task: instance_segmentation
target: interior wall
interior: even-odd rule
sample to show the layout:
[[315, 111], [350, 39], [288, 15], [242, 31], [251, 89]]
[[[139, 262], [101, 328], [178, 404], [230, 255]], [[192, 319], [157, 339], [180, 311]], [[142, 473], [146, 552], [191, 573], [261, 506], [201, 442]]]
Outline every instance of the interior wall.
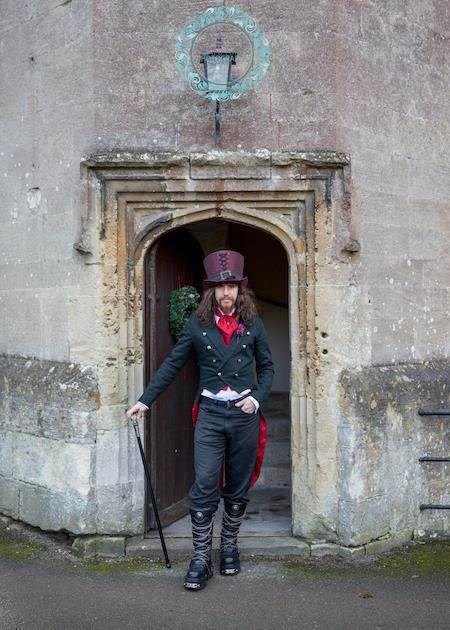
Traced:
[[289, 325], [289, 315], [287, 307], [275, 305], [264, 301], [260, 301], [261, 313], [266, 330], [275, 366], [275, 372], [272, 391], [283, 392], [289, 392], [290, 388], [290, 348], [288, 331]]

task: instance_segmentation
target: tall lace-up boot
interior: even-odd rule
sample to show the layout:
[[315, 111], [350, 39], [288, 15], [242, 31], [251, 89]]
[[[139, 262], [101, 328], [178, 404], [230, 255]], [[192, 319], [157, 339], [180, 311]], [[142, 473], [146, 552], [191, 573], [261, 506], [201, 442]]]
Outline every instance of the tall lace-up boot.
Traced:
[[223, 575], [232, 575], [237, 574], [240, 570], [240, 565], [239, 552], [237, 544], [237, 538], [241, 524], [243, 520], [246, 507], [246, 503], [241, 503], [225, 501], [221, 534], [220, 555], [220, 573]]
[[199, 590], [205, 587], [207, 581], [213, 574], [211, 558], [213, 527], [213, 520], [214, 512], [211, 508], [202, 510], [190, 510], [193, 537], [194, 555], [190, 562], [184, 581], [184, 588], [192, 590]]

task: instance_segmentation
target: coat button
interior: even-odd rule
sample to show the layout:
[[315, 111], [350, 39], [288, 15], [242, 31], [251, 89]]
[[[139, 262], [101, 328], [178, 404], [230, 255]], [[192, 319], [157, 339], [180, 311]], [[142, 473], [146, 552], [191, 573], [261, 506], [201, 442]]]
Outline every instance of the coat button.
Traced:
[[211, 350], [211, 345], [207, 345], [206, 349], [209, 350]]
[[241, 363], [239, 362], [243, 361], [239, 358], [237, 360], [237, 362]]
[[218, 361], [214, 358], [214, 359], [211, 360], [214, 362], [214, 363]]
[[202, 334], [204, 336], [206, 336], [206, 332], [203, 331]]
[[245, 348], [246, 348], [246, 344], [243, 344], [242, 347]]
[[239, 377], [239, 374], [237, 373], [234, 374], [235, 377]]
[[248, 332], [245, 334], [250, 335], [251, 334], [250, 331], [246, 331]]
[[220, 376], [223, 374], [220, 372], [218, 372], [217, 375]]

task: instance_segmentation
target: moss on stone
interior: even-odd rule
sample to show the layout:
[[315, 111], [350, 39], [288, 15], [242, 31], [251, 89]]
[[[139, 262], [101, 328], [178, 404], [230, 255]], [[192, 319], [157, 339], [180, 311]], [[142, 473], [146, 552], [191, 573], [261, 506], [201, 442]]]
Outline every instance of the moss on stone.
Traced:
[[289, 560], [282, 564], [282, 571], [286, 574], [295, 575], [307, 580], [332, 579], [350, 579], [358, 577], [376, 577], [381, 575], [394, 577], [429, 576], [434, 575], [442, 577], [447, 576], [450, 580], [450, 556], [448, 543], [440, 541], [433, 543], [421, 544], [413, 543], [396, 550], [378, 556], [370, 560], [368, 556], [358, 559], [353, 562], [337, 557], [332, 557], [325, 559], [302, 558]]
[[42, 550], [43, 546], [37, 543], [14, 538], [11, 538], [2, 536], [0, 539], [0, 558], [23, 559], [27, 559], [33, 557], [37, 552]]
[[447, 574], [450, 578], [450, 548], [448, 543], [440, 541], [435, 543], [408, 545], [386, 556], [382, 556], [379, 560], [379, 564], [390, 572], [398, 575], [402, 574], [406, 575], [415, 574], [423, 575], [438, 574]]

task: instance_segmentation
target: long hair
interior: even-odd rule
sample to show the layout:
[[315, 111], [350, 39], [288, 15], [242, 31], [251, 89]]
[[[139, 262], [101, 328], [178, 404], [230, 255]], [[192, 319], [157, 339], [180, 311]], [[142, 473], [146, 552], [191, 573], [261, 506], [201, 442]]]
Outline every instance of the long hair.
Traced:
[[[243, 287], [239, 285], [237, 298], [235, 305], [238, 320], [246, 325], [251, 325], [258, 314], [258, 309], [256, 303], [254, 292], [247, 287]], [[196, 310], [195, 314], [200, 322], [206, 326], [212, 326], [215, 324], [214, 313], [214, 309], [219, 306], [215, 298], [214, 286], [205, 290], [199, 305]]]

